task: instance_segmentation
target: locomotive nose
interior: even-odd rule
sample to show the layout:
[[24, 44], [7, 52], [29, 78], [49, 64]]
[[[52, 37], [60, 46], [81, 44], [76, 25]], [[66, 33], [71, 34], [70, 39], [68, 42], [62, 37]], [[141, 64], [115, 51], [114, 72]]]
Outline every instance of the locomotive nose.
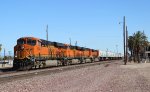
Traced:
[[20, 51], [24, 50], [25, 47], [23, 45], [19, 45], [21, 46], [18, 46], [18, 51]]
[[15, 56], [16, 58], [21, 59], [25, 58], [31, 53], [28, 51], [30, 47], [26, 45], [19, 45], [16, 49]]
[[24, 50], [24, 46], [21, 46], [21, 50]]

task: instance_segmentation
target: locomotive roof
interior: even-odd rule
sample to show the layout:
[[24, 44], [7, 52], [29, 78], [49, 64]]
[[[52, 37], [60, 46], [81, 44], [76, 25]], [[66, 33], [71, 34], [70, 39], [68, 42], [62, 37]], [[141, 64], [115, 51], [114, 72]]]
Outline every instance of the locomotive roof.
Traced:
[[41, 39], [40, 39], [43, 45], [48, 45], [46, 44], [50, 45], [53, 45], [53, 42]]
[[98, 51], [93, 49], [77, 46], [71, 45], [70, 46], [66, 44], [62, 43], [49, 41], [42, 39], [41, 39], [34, 37], [22, 37], [17, 40], [22, 39], [27, 39], [25, 38], [36, 40], [40, 40], [43, 45], [52, 45], [58, 47], [65, 47], [65, 48], [69, 46], [71, 49], [83, 50], [87, 50]]
[[39, 40], [41, 40], [43, 45], [51, 45], [59, 47], [67, 47], [67, 45], [62, 43], [49, 41], [41, 39]]
[[39, 40], [39, 38], [31, 37], [22, 37], [17, 40], [22, 39], [26, 39], [26, 38], [35, 40]]
[[39, 40], [41, 40], [43, 45], [52, 45], [58, 47], [68, 47], [68, 46], [71, 48], [71, 49], [84, 50], [89, 50], [96, 51], [96, 50], [88, 48], [78, 46], [70, 45], [70, 46], [69, 45], [67, 46], [66, 44], [62, 43], [49, 41], [41, 39]]

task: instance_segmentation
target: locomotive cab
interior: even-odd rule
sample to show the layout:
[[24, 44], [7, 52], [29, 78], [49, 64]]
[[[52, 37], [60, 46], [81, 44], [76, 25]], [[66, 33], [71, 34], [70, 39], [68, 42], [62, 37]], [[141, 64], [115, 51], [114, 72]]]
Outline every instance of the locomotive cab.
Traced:
[[14, 48], [14, 53], [15, 57], [13, 58], [18, 59], [22, 59], [30, 57], [34, 55], [33, 53], [35, 52], [35, 47], [39, 46], [37, 47], [41, 46], [41, 42], [37, 39], [35, 38], [28, 37], [24, 38], [21, 38], [17, 40], [17, 44]]
[[17, 44], [14, 48], [14, 64], [13, 64], [16, 69], [16, 67], [19, 68], [23, 66], [33, 65], [34, 58], [35, 56], [34, 57], [36, 49], [40, 49], [41, 45], [41, 41], [39, 39], [31, 37], [21, 37], [23, 38], [19, 38], [17, 41]]

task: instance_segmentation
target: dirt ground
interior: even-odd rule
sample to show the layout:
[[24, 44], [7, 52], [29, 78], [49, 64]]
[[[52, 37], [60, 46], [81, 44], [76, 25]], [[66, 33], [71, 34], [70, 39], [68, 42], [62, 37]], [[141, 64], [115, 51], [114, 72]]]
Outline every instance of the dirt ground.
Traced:
[[140, 64], [128, 63], [128, 65], [123, 65], [123, 62], [121, 61], [117, 61], [112, 63], [85, 67], [85, 68], [76, 69], [68, 71], [61, 72], [43, 76], [43, 75], [31, 78], [20, 80], [16, 80], [12, 82], [8, 82], [0, 85], [0, 92], [150, 92], [150, 63], [144, 63]]

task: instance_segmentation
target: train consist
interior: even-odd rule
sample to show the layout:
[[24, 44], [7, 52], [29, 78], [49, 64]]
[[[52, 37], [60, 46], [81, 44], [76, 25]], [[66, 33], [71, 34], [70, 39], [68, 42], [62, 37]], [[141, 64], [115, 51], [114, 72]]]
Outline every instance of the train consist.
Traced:
[[17, 40], [17, 44], [14, 48], [14, 58], [13, 67], [14, 69], [18, 69], [25, 70], [30, 69], [34, 67], [35, 68], [39, 68], [46, 67], [54, 65], [54, 66], [67, 65], [79, 63], [93, 62], [95, 61], [111, 59], [117, 59], [112, 57], [111, 58], [102, 56], [99, 55], [102, 53], [98, 51], [100, 50], [96, 50], [88, 48], [83, 47], [75, 46], [70, 45], [56, 42], [53, 42], [37, 38], [33, 37], [22, 37]]
[[55, 42], [53, 42], [45, 40], [32, 37], [22, 37], [17, 40], [17, 44], [14, 48], [14, 56], [15, 54], [14, 60], [13, 67], [19, 69], [19, 68], [24, 69], [29, 69], [33, 67], [37, 68], [38, 67], [46, 67], [52, 64], [57, 65], [67, 65], [77, 63], [93, 62], [99, 55], [99, 51], [97, 50], [87, 48], [76, 46], [74, 46], [66, 44]]

